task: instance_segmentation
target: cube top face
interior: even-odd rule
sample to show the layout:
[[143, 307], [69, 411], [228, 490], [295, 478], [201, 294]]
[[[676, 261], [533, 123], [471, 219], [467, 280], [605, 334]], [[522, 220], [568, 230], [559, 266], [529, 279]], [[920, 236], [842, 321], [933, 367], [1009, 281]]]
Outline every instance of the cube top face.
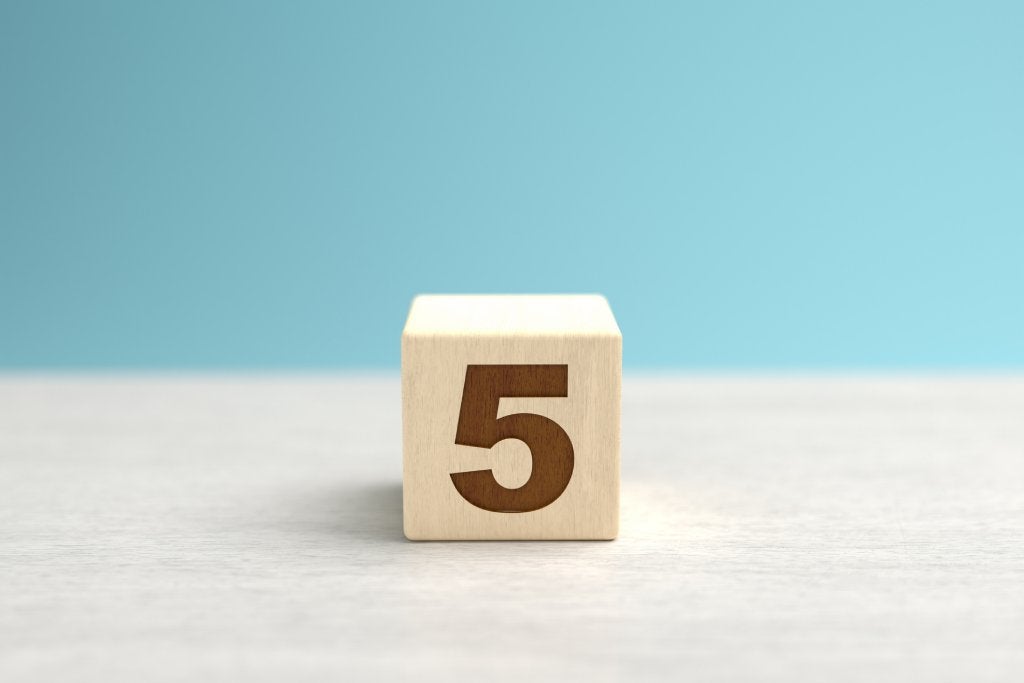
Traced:
[[621, 335], [606, 301], [600, 296], [429, 296], [415, 299], [402, 342], [403, 408], [403, 500], [405, 535], [414, 540], [612, 539], [617, 535], [619, 507], [619, 450], [621, 378]]
[[446, 334], [459, 335], [603, 335], [622, 336], [606, 299], [599, 295], [421, 295], [414, 299], [404, 331], [405, 336]]

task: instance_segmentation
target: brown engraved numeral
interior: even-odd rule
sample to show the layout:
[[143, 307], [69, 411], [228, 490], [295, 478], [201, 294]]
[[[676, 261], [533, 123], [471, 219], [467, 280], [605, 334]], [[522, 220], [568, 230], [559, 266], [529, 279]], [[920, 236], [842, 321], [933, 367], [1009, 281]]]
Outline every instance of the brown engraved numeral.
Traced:
[[498, 484], [490, 469], [456, 473], [450, 475], [455, 487], [466, 500], [475, 506], [493, 512], [527, 512], [540, 509], [554, 502], [567, 487], [573, 472], [574, 458], [573, 446], [566, 432], [552, 419], [533, 413], [518, 413], [497, 418], [500, 397], [568, 397], [568, 365], [468, 365], [467, 368], [455, 444], [488, 448], [505, 439], [519, 439], [530, 448], [532, 459], [532, 473], [524, 485], [513, 490]]

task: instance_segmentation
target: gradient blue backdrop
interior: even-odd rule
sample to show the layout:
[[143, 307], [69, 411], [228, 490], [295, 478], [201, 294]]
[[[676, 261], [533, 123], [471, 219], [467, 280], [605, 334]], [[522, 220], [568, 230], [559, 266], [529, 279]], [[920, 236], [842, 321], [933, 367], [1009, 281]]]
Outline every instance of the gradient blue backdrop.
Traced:
[[304, 368], [397, 366], [399, 333], [414, 292], [603, 291], [619, 316], [629, 367], [738, 368], [1004, 368], [1024, 365], [1024, 2], [856, 2], [463, 2], [4, 2], [0, 10], [0, 367]]

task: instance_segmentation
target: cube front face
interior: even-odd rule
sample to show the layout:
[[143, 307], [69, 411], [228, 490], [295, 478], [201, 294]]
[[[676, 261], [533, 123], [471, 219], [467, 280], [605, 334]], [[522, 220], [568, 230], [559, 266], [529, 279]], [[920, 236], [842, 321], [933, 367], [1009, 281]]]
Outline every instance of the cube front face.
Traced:
[[619, 511], [621, 337], [617, 334], [407, 334], [402, 343], [404, 484], [403, 495], [405, 535], [412, 540], [612, 539], [617, 535]]

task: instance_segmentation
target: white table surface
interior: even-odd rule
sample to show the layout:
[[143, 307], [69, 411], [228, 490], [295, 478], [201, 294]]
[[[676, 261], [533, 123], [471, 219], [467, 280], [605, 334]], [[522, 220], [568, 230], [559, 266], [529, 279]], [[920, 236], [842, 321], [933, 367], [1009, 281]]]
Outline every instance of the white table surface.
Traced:
[[258, 377], [26, 376], [0, 377], [0, 681], [309, 680], [539, 680], [1024, 681], [1024, 379], [625, 377], [621, 537], [615, 542], [410, 543], [402, 536], [399, 384], [397, 376]]

